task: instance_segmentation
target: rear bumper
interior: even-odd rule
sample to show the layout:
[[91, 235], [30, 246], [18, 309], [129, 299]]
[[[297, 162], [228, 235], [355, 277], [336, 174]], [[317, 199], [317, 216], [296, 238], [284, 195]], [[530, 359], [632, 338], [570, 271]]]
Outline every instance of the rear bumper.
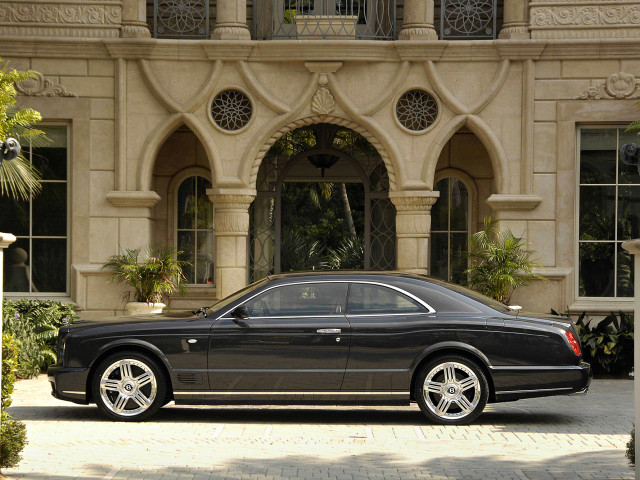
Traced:
[[528, 398], [547, 396], [586, 393], [591, 383], [592, 377], [592, 370], [590, 364], [581, 361], [579, 365], [570, 366], [520, 367], [492, 367], [491, 372], [495, 387], [496, 401], [500, 402]]
[[89, 372], [89, 368], [74, 368], [55, 366], [48, 368], [48, 377], [52, 390], [52, 396], [59, 399], [81, 404], [88, 404], [87, 391], [87, 381]]

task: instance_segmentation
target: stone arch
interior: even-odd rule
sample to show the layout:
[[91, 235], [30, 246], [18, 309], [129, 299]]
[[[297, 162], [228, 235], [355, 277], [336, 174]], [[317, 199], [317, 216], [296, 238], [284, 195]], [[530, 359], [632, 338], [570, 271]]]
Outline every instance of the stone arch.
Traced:
[[262, 162], [267, 153], [274, 143], [287, 133], [306, 126], [322, 123], [328, 123], [341, 126], [355, 131], [360, 134], [370, 142], [376, 149], [380, 155], [386, 167], [389, 179], [389, 190], [393, 192], [396, 188], [396, 179], [398, 175], [396, 166], [398, 162], [394, 162], [389, 154], [377, 137], [373, 135], [365, 128], [351, 121], [341, 117], [333, 116], [308, 116], [310, 117], [301, 118], [282, 127], [270, 136], [267, 141], [263, 143], [255, 158], [250, 168], [249, 187], [255, 189], [259, 169]]
[[143, 145], [137, 175], [137, 188], [141, 191], [147, 191], [151, 190], [153, 173], [153, 169], [157, 156], [162, 146], [175, 130], [184, 124], [193, 132], [201, 143], [207, 155], [211, 172], [212, 179], [216, 179], [222, 177], [222, 167], [219, 154], [210, 134], [206, 133], [205, 129], [194, 115], [186, 113], [177, 113], [172, 115], [161, 125], [153, 130], [147, 137]]
[[461, 127], [466, 126], [480, 141], [488, 152], [491, 162], [495, 179], [496, 193], [508, 193], [509, 166], [506, 154], [498, 138], [488, 125], [479, 117], [475, 115], [460, 115], [453, 118], [440, 132], [433, 143], [433, 147], [428, 151], [422, 173], [422, 179], [428, 185], [433, 187], [435, 172], [440, 154], [446, 144]]

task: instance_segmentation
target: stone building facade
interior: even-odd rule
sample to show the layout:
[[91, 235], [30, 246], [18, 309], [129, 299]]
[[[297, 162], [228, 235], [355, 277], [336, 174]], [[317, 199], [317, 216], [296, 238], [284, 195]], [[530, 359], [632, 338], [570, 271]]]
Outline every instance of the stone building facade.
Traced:
[[[634, 0], [499, 0], [218, 0], [186, 2], [182, 0], [4, 0], [0, 5], [0, 55], [12, 67], [37, 71], [37, 77], [19, 86], [19, 104], [40, 111], [52, 142], [27, 148], [27, 154], [45, 174], [43, 196], [19, 204], [3, 200], [0, 230], [14, 233], [19, 239], [6, 253], [5, 281], [9, 296], [57, 297], [75, 302], [88, 318], [122, 310], [121, 289], [109, 283], [101, 265], [119, 250], [159, 243], [190, 249], [193, 266], [188, 297], [171, 299], [173, 308], [207, 305], [267, 273], [280, 270], [282, 210], [279, 200], [283, 182], [362, 182], [366, 194], [366, 266], [451, 276], [455, 255], [489, 215], [528, 241], [541, 267], [536, 272], [546, 278], [518, 291], [514, 300], [528, 309], [603, 312], [632, 309], [631, 261], [619, 246], [624, 239], [640, 237], [640, 176], [617, 157], [618, 146], [635, 139], [623, 129], [640, 115], [636, 106], [640, 76], [640, 4]], [[310, 132], [311, 141], [294, 155], [282, 153], [282, 144], [296, 131]], [[321, 169], [306, 159], [313, 154], [337, 157], [337, 164]], [[368, 154], [346, 148], [341, 136], [357, 139]]]

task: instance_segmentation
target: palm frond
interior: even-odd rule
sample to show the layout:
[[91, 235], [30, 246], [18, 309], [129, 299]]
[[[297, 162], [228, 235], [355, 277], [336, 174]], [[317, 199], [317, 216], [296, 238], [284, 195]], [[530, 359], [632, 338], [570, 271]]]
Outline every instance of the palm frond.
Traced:
[[40, 172], [22, 156], [10, 161], [3, 161], [0, 170], [0, 195], [9, 197], [25, 201], [29, 199], [31, 195], [36, 195], [40, 193], [42, 189], [40, 181]]

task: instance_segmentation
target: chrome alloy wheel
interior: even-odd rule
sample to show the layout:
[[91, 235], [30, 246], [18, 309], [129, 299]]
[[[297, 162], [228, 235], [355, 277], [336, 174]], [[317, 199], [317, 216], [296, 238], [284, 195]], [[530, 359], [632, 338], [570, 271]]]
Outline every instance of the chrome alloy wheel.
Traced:
[[100, 379], [100, 395], [105, 407], [115, 414], [121, 416], [133, 416], [138, 415], [147, 410], [153, 403], [157, 394], [157, 379], [149, 366], [138, 360], [125, 358], [117, 361], [112, 364], [105, 370]]
[[424, 381], [423, 394], [426, 405], [432, 413], [441, 418], [451, 420], [464, 418], [475, 410], [481, 398], [481, 393], [480, 383], [476, 375], [469, 367], [457, 362], [446, 362], [437, 365], [429, 371]]

